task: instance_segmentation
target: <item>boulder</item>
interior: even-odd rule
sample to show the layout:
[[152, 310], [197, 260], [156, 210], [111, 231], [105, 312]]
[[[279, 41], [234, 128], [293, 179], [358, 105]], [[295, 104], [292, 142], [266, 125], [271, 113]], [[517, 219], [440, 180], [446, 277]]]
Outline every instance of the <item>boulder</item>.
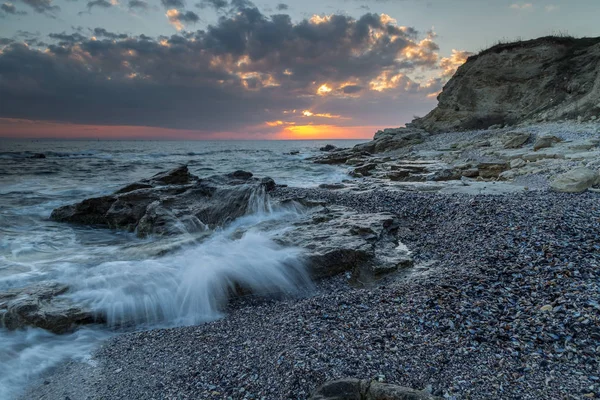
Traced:
[[32, 327], [41, 328], [57, 334], [66, 333], [81, 325], [102, 322], [91, 311], [74, 305], [67, 299], [60, 296], [68, 292], [68, 287], [58, 283], [43, 283], [32, 286], [18, 289], [13, 289], [0, 293], [0, 325], [10, 330]]
[[512, 132], [506, 134], [503, 144], [504, 148], [509, 149], [514, 149], [522, 147], [530, 138], [531, 134], [524, 132]]
[[510, 161], [510, 168], [513, 169], [517, 169], [522, 167], [526, 165], [527, 164], [525, 160], [521, 159], [515, 159]]
[[356, 176], [369, 176], [371, 171], [377, 168], [377, 164], [373, 163], [369, 163], [362, 166], [356, 168], [352, 171], [351, 175]]
[[369, 142], [356, 145], [352, 150], [359, 152], [367, 152], [373, 154], [381, 153], [400, 149], [408, 147], [412, 145], [423, 143], [424, 131], [418, 129], [402, 128], [398, 128], [396, 129], [387, 129], [383, 131], [378, 131], [375, 135], [373, 140]]
[[50, 218], [56, 221], [82, 224], [134, 231], [140, 236], [151, 234], [165, 235], [196, 231], [221, 226], [260, 207], [264, 207], [267, 193], [275, 188], [275, 182], [269, 178], [258, 179], [253, 177], [251, 173], [244, 171], [236, 171], [230, 174], [214, 176], [202, 179], [190, 174], [186, 166], [160, 173], [149, 179], [129, 185], [112, 195], [88, 199], [76, 204], [61, 207], [54, 210]]
[[347, 378], [328, 382], [315, 390], [312, 394], [309, 400], [435, 400], [439, 398], [433, 396], [425, 391], [419, 391], [405, 387], [373, 381]]
[[552, 146], [554, 144], [552, 143], [557, 143], [561, 141], [558, 137], [554, 136], [542, 136], [538, 138], [537, 138], [533, 146], [533, 151], [537, 151], [544, 148], [548, 148]]
[[361, 282], [367, 282], [380, 276], [411, 265], [412, 261], [406, 247], [400, 244], [396, 236], [398, 225], [393, 213], [372, 213], [364, 214], [339, 206], [313, 208], [306, 218], [294, 223], [274, 239], [281, 244], [303, 248], [310, 273], [315, 280], [333, 276], [345, 272], [351, 272], [354, 279]]
[[578, 168], [560, 175], [553, 180], [550, 186], [552, 190], [560, 192], [575, 193], [585, 192], [584, 191], [600, 182], [600, 177], [597, 171], [587, 168]]
[[500, 174], [508, 169], [508, 165], [504, 162], [486, 162], [478, 164], [479, 176], [482, 178], [487, 179], [498, 178]]
[[337, 149], [337, 147], [333, 145], [329, 144], [327, 144], [319, 149], [320, 151], [329, 152]]
[[30, 158], [35, 159], [45, 159], [46, 157], [46, 155], [42, 153], [37, 153], [33, 154]]

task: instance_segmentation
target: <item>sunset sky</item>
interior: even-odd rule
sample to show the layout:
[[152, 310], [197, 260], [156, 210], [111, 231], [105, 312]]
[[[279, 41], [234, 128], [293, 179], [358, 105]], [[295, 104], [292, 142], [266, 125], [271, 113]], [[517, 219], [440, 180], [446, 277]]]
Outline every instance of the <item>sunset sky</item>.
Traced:
[[33, 138], [50, 137], [77, 138], [256, 139], [370, 138], [377, 129], [400, 126], [434, 108], [439, 90], [469, 54], [493, 45], [498, 39], [528, 39], [551, 34], [567, 33], [576, 36], [599, 36], [599, 0], [533, 0], [529, 2], [494, 0], [333, 0], [329, 1], [163, 0], [0, 0], [0, 137]]

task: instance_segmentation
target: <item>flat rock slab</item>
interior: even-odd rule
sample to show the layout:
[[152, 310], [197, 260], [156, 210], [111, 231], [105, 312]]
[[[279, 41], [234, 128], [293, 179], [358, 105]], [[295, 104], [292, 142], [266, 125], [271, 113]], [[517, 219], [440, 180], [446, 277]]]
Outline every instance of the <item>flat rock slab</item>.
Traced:
[[41, 328], [57, 334], [69, 332], [78, 326], [102, 321], [90, 311], [75, 305], [65, 298], [60, 296], [68, 291], [68, 287], [62, 284], [51, 282], [43, 283], [23, 288], [15, 289], [0, 293], [0, 325], [10, 330], [31, 327]]
[[311, 395], [310, 400], [438, 400], [439, 398], [433, 396], [426, 392], [396, 385], [382, 383], [373, 381], [348, 378], [329, 382], [320, 387]]
[[551, 182], [551, 189], [559, 192], [576, 193], [580, 193], [595, 185], [600, 181], [600, 177], [597, 171], [587, 168], [578, 168], [557, 176], [555, 180]]

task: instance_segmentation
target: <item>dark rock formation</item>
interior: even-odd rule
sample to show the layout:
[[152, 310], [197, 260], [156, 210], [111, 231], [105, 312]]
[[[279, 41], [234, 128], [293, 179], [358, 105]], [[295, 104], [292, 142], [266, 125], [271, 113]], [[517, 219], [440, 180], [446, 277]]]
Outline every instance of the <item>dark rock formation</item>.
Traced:
[[337, 147], [333, 145], [329, 144], [327, 144], [319, 149], [320, 151], [329, 152], [337, 149]]
[[469, 58], [457, 71], [438, 97], [439, 105], [425, 117], [414, 120], [411, 126], [433, 132], [479, 129], [484, 129], [494, 125], [502, 125], [533, 121], [596, 118], [600, 113], [600, 38], [545, 37], [533, 40], [497, 45]]
[[220, 226], [257, 208], [264, 206], [265, 193], [275, 188], [275, 182], [269, 178], [258, 179], [253, 177], [251, 173], [244, 171], [237, 171], [230, 174], [202, 179], [190, 174], [186, 166], [158, 174], [149, 179], [131, 184], [119, 190], [115, 194], [96, 198], [87, 199], [79, 203], [58, 208], [52, 212], [51, 219], [58, 221], [100, 226], [135, 231], [141, 236], [149, 234], [173, 234], [201, 230], [207, 227]]
[[320, 387], [311, 395], [310, 400], [434, 400], [439, 398], [433, 396], [426, 392], [395, 385], [381, 383], [376, 381], [362, 380], [349, 378], [329, 382]]
[[66, 298], [60, 297], [68, 290], [67, 286], [57, 283], [43, 283], [36, 285], [19, 289], [12, 289], [0, 294], [0, 325], [10, 330], [28, 327], [38, 327], [59, 334], [68, 332], [80, 325], [101, 322], [90, 311], [74, 305]]

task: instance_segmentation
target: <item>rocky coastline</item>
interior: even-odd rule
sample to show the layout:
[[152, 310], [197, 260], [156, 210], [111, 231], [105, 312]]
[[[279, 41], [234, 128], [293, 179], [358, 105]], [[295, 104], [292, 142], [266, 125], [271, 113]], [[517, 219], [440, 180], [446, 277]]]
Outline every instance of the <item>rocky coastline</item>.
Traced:
[[[240, 282], [225, 305], [227, 318], [196, 326], [126, 333], [108, 341], [94, 354], [90, 363], [70, 362], [45, 376], [22, 398], [103, 399], [341, 399], [556, 399], [600, 397], [600, 161], [600, 74], [588, 66], [600, 57], [600, 40], [563, 40], [544, 38], [515, 45], [500, 45], [471, 58], [445, 86], [436, 110], [404, 127], [377, 131], [373, 140], [346, 150], [328, 146], [307, 162], [338, 165], [348, 171], [348, 180], [311, 189], [285, 187], [243, 171], [201, 179], [182, 167], [130, 185], [110, 195], [59, 208], [52, 213], [53, 220], [127, 230], [142, 235], [177, 235], [183, 222], [185, 231], [200, 235], [249, 212], [278, 210], [291, 207], [303, 212], [275, 237], [279, 245], [301, 248], [314, 288], [300, 297], [272, 297]], [[71, 307], [60, 298], [39, 296], [38, 308], [23, 303], [20, 293], [0, 296], [0, 312], [11, 317], [12, 327], [37, 325]], [[60, 332], [77, 327], [80, 323], [101, 323], [103, 317], [75, 309], [76, 321], [57, 320]], [[521, 59], [522, 71], [494, 67], [500, 53], [508, 60]], [[529, 100], [537, 93], [542, 99], [552, 87], [558, 99], [551, 104]], [[523, 83], [523, 79], [549, 63], [553, 66], [545, 76]], [[578, 72], [564, 63], [587, 60]], [[259, 229], [276, 230], [270, 221]], [[567, 78], [572, 85], [552, 85]], [[497, 70], [507, 72], [499, 79]]]

